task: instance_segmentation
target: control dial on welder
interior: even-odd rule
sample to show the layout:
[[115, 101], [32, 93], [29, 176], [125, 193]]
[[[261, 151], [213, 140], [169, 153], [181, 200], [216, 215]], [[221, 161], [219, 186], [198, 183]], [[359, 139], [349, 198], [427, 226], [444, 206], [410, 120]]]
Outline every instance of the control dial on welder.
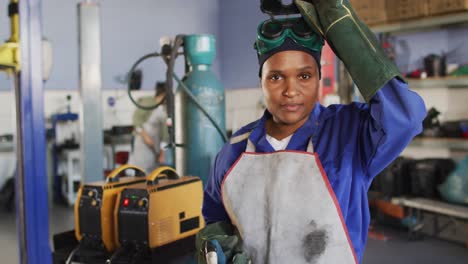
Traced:
[[90, 197], [97, 197], [98, 195], [97, 190], [89, 190], [88, 195]]
[[147, 198], [143, 198], [138, 201], [138, 206], [142, 208], [147, 208], [148, 204], [148, 200]]
[[100, 205], [100, 201], [101, 203], [100, 199], [93, 199], [91, 203], [92, 206], [95, 207], [99, 207]]

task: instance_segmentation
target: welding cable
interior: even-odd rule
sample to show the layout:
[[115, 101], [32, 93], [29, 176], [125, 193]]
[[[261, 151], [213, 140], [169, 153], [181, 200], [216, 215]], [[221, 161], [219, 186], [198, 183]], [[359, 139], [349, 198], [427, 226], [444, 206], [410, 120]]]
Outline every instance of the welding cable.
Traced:
[[[222, 138], [225, 143], [228, 139], [225, 133], [214, 119], [200, 103], [190, 90], [188, 88], [174, 72], [174, 68], [175, 56], [180, 46], [184, 45], [183, 44], [184, 35], [177, 35], [175, 39], [174, 48], [172, 51], [171, 60], [168, 65], [167, 78], [167, 82], [169, 83], [168, 88], [172, 86], [172, 79], [170, 82], [171, 77], [174, 78], [183, 90], [188, 96], [189, 98], [210, 121], [214, 126]], [[173, 101], [173, 93], [171, 98], [168, 102], [168, 107], [169, 109], [171, 99]]]
[[221, 136], [224, 142], [227, 142], [228, 139], [226, 135], [218, 124], [214, 119], [207, 111], [198, 101], [197, 99], [185, 84], [180, 79], [175, 73], [173, 76], [174, 78], [179, 84], [182, 88], [184, 92], [188, 95], [189, 99], [195, 104], [210, 121], [215, 127], [218, 132]]
[[156, 105], [149, 106], [145, 106], [138, 103], [133, 97], [131, 91], [131, 87], [130, 82], [131, 84], [131, 77], [130, 79], [131, 74], [135, 71], [139, 64], [146, 60], [150, 58], [156, 57], [160, 57], [161, 55], [160, 53], [156, 52], [154, 52], [146, 55], [138, 59], [131, 67], [127, 76], [127, 92], [130, 99], [133, 104], [139, 108], [145, 110], [152, 110], [156, 108], [162, 104], [165, 100], [166, 98], [166, 94], [160, 102], [155, 104]]
[[73, 258], [76, 253], [80, 248], [80, 243], [77, 247], [76, 246], [69, 255], [65, 263], [66, 264], [70, 264]]
[[131, 264], [138, 264], [142, 257], [145, 249], [143, 248], [144, 249], [137, 250], [135, 254], [133, 255]]
[[126, 247], [122, 246], [122, 247], [115, 251], [110, 258], [106, 260], [106, 264], [112, 264], [112, 262], [116, 260], [119, 255], [125, 250], [126, 250]]
[[[174, 97], [172, 91], [172, 78], [174, 78], [188, 96], [188, 97], [200, 110], [210, 121], [215, 127], [218, 132], [222, 138], [225, 143], [228, 139], [225, 133], [210, 114], [207, 111], [198, 101], [196, 97], [191, 92], [188, 88], [174, 72], [173, 69], [174, 69], [175, 59], [178, 54], [178, 48], [183, 45], [183, 35], [176, 36], [174, 46], [169, 60], [163, 57], [164, 62], [168, 65], [166, 84], [168, 91], [162, 101], [152, 106], [145, 106], [138, 104], [131, 94], [130, 85], [130, 79], [129, 77], [139, 64], [147, 59], [155, 57], [161, 57], [161, 54], [157, 52], [151, 53], [144, 56], [137, 60], [132, 66], [127, 77], [128, 89], [127, 89], [129, 97], [133, 104], [138, 107], [145, 110], [152, 110], [156, 108], [166, 100], [168, 100], [168, 104], [167, 109], [174, 109], [170, 107], [174, 105]], [[174, 119], [173, 113], [168, 113], [169, 115], [173, 114], [170, 118]], [[173, 123], [175, 123], [173, 119]]]

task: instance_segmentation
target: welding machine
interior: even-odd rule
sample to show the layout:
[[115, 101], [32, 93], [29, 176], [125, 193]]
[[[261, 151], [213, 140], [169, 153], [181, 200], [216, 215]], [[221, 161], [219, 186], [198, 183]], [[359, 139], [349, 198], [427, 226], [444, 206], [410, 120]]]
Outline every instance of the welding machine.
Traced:
[[118, 204], [115, 208], [115, 227], [119, 245], [126, 246], [130, 245], [134, 246], [154, 249], [194, 235], [204, 226], [204, 223], [201, 211], [203, 199], [203, 190], [201, 178], [191, 176], [179, 177], [174, 169], [165, 166], [157, 169], [148, 176], [146, 184], [141, 184], [125, 188], [118, 196]]
[[[129, 165], [125, 165], [116, 169], [109, 174], [105, 181], [85, 184], [80, 187], [74, 209], [75, 213], [75, 234], [78, 241], [86, 246], [98, 249], [104, 249], [110, 252], [116, 249], [114, 230], [114, 209], [117, 196], [123, 189], [138, 184], [144, 183], [146, 180], [144, 171], [137, 167]], [[131, 176], [127, 176], [128, 169], [136, 172]]]

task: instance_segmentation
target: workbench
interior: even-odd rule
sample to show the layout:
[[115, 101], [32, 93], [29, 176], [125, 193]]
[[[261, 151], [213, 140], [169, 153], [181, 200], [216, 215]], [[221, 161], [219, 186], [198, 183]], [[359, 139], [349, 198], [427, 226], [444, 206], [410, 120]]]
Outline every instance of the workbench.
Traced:
[[[194, 258], [195, 254], [195, 236], [189, 237], [147, 252], [144, 254], [140, 254], [137, 260], [134, 253], [130, 254], [119, 254], [119, 256], [112, 261], [112, 264], [131, 264], [135, 263], [142, 264], [187, 264], [196, 263]], [[74, 230], [71, 230], [60, 234], [54, 235], [53, 240], [54, 249], [52, 254], [53, 256], [53, 264], [65, 264], [71, 252], [78, 247], [78, 242], [75, 237]], [[108, 264], [107, 260], [113, 255], [101, 250], [81, 247], [74, 255], [71, 263], [76, 264]]]
[[465, 246], [468, 246], [468, 207], [466, 206], [452, 204], [440, 201], [422, 198], [415, 198], [395, 197], [390, 201], [394, 204], [407, 208], [409, 213], [409, 217], [414, 218], [416, 220], [414, 224], [410, 225], [409, 232], [410, 237], [413, 237], [419, 233], [425, 226], [424, 216], [428, 213], [432, 215], [433, 223], [431, 235], [437, 237], [448, 228], [452, 228], [452, 233], [457, 233], [453, 230], [460, 230], [463, 234], [454, 234], [452, 235], [457, 235], [462, 238], [459, 242], [465, 243]]

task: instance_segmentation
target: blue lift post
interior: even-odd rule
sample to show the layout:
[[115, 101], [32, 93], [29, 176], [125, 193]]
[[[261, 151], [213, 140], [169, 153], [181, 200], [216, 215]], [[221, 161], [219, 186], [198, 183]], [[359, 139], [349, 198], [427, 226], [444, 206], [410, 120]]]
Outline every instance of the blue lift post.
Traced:
[[45, 264], [52, 263], [51, 252], [49, 244], [49, 233], [47, 184], [45, 134], [45, 126], [43, 100], [42, 59], [42, 49], [41, 0], [19, 0], [20, 32], [21, 70], [19, 77], [19, 86], [16, 90], [17, 116], [18, 165], [17, 182], [17, 213], [20, 259], [20, 263], [36, 264]]

